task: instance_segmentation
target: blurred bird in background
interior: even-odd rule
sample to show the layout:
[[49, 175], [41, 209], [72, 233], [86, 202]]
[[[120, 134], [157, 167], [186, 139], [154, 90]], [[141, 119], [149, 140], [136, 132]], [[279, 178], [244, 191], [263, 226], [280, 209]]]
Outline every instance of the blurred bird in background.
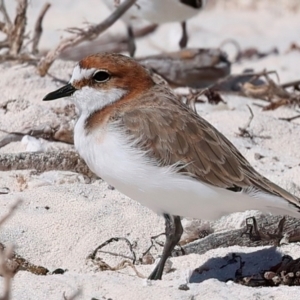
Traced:
[[[133, 57], [136, 50], [135, 40], [132, 26], [133, 20], [140, 19], [146, 20], [152, 23], [160, 24], [174, 22], [181, 22], [182, 34], [179, 44], [180, 48], [184, 48], [187, 46], [188, 40], [186, 21], [191, 18], [197, 15], [206, 4], [207, 0], [137, 0], [135, 4], [120, 18], [126, 23], [128, 35], [128, 47], [130, 56]], [[117, 0], [103, 0], [111, 11], [115, 9], [116, 5], [120, 4], [123, 0], [115, 1]]]

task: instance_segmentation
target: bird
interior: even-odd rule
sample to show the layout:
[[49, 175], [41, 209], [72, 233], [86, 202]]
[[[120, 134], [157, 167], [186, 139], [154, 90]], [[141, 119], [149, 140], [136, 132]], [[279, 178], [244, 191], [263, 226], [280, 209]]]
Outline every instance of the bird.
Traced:
[[[136, 19], [143, 19], [153, 23], [160, 24], [174, 22], [180, 22], [182, 29], [182, 36], [179, 42], [180, 48], [186, 48], [188, 41], [188, 37], [186, 25], [186, 20], [187, 20], [197, 15], [206, 4], [207, 0], [137, 0], [136, 3], [120, 18], [126, 23], [128, 38], [128, 50], [131, 57], [134, 56], [136, 49], [132, 25], [132, 21]], [[116, 6], [116, 0], [104, 0], [104, 2], [110, 10], [114, 10]], [[123, 0], [119, 1], [119, 3], [125, 1]]]
[[300, 218], [300, 199], [288, 192], [257, 172], [233, 144], [219, 131], [197, 113], [178, 99], [168, 84], [154, 81], [151, 76], [150, 71], [138, 63], [135, 59], [119, 54], [108, 53], [102, 54], [97, 53], [83, 58], [74, 68], [70, 81], [64, 86], [46, 95], [43, 100], [48, 101], [66, 97], [75, 103], [79, 111], [79, 117], [74, 128], [74, 143], [76, 149], [92, 171], [122, 193], [146, 206], [165, 218], [166, 240], [160, 260], [148, 278], [154, 280], [162, 279], [165, 262], [180, 239], [183, 231], [180, 217], [189, 217], [210, 220], [214, 220], [228, 214], [252, 209], [277, 215], [288, 215]]

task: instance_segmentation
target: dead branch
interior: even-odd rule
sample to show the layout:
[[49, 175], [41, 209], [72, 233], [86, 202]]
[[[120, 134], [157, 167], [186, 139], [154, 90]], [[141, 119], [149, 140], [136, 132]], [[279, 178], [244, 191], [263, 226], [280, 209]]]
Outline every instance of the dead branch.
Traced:
[[6, 153], [0, 153], [0, 171], [23, 170], [29, 170], [33, 169], [40, 173], [53, 170], [66, 171], [70, 171], [79, 173], [84, 175], [90, 178], [96, 178], [96, 176], [90, 171], [88, 167], [85, 163], [79, 156], [76, 152], [72, 151], [58, 151], [56, 152], [36, 152], [14, 153], [4, 154]]
[[14, 22], [14, 24], [11, 31], [11, 35], [9, 36], [10, 40], [10, 44], [9, 55], [13, 56], [17, 56], [20, 52], [23, 43], [26, 24], [26, 13], [28, 2], [27, 0], [18, 0], [18, 3], [16, 11], [16, 16]]
[[296, 90], [299, 90], [300, 80], [295, 80], [297, 81], [288, 82], [280, 85], [283, 89], [290, 88], [288, 87], [292, 87]]
[[137, 59], [139, 63], [159, 75], [173, 87], [186, 86], [194, 88], [204, 88], [216, 83], [216, 81], [229, 75], [231, 66], [229, 61], [228, 61], [225, 53], [217, 49], [185, 49], [180, 51], [144, 57]]
[[298, 81], [293, 81], [295, 82], [288, 83], [281, 85], [276, 83], [269, 77], [267, 72], [264, 72], [260, 75], [264, 76], [267, 82], [261, 85], [255, 85], [249, 81], [244, 83], [241, 88], [243, 95], [249, 97], [263, 100], [269, 102], [269, 104], [263, 107], [263, 110], [272, 110], [276, 109], [281, 106], [292, 105], [300, 105], [300, 94], [296, 92], [288, 92], [285, 88], [293, 86], [297, 89]]
[[[257, 228], [260, 238], [256, 239], [251, 237], [249, 230], [249, 218], [247, 229], [238, 229], [212, 233], [204, 238], [183, 246], [183, 248], [187, 254], [192, 253], [202, 254], [209, 250], [221, 247], [229, 247], [235, 245], [250, 247], [263, 246], [268, 246], [280, 245], [282, 238], [288, 236], [288, 242], [300, 242], [300, 220], [291, 217], [287, 217], [282, 225], [282, 217], [270, 215], [262, 215], [254, 220], [259, 224], [261, 229]], [[284, 225], [282, 230], [279, 228]]]
[[44, 17], [51, 5], [50, 3], [45, 3], [37, 19], [35, 24], [33, 37], [32, 40], [32, 51], [31, 49], [32, 54], [36, 55], [38, 52], [38, 44], [43, 31], [42, 24]]
[[[95, 50], [96, 51], [115, 53], [118, 53], [128, 51], [128, 34], [117, 35], [113, 35], [106, 33], [108, 34], [104, 34], [100, 38], [85, 44], [76, 46], [77, 47], [68, 48], [63, 51], [62, 52], [59, 57], [66, 60], [70, 60], [79, 61], [83, 57], [88, 55]], [[133, 34], [135, 38], [144, 37], [153, 32], [159, 27], [155, 24], [151, 24], [146, 26], [142, 28], [133, 28]]]
[[274, 97], [281, 98], [290, 98], [290, 94], [284, 89], [277, 84], [272, 80], [268, 77], [268, 83], [264, 85], [258, 86], [251, 84], [253, 83], [247, 82], [242, 86], [242, 90], [245, 96], [256, 98], [264, 100], [271, 102]]
[[286, 118], [279, 118], [279, 120], [282, 120], [290, 122], [296, 119], [300, 118], [300, 115], [297, 115], [292, 117]]
[[277, 246], [279, 245], [281, 241], [284, 237], [283, 230], [286, 220], [285, 216], [279, 221], [278, 226], [279, 227], [275, 228], [274, 232], [267, 231], [263, 229], [259, 231], [258, 227], [257, 222], [255, 217], [251, 217], [246, 219], [246, 230], [241, 234], [243, 235], [245, 234], [249, 236], [250, 240], [255, 241], [264, 240], [268, 241], [269, 240], [275, 240]]
[[118, 20], [137, 0], [127, 0], [120, 4], [116, 9], [111, 15], [102, 22], [96, 25], [91, 25], [86, 29], [79, 29], [78, 33], [72, 35], [72, 37], [66, 38], [61, 41], [58, 46], [48, 52], [46, 56], [41, 59], [38, 65], [37, 69], [40, 76], [45, 76], [53, 62], [57, 59], [62, 51], [67, 48], [73, 46], [77, 45], [82, 42], [88, 40], [93, 40]]
[[[6, 37], [0, 43], [0, 48], [7, 48], [7, 51], [0, 55], [0, 62], [9, 60], [13, 60], [18, 61], [22, 63], [25, 62], [35, 63], [39, 60], [35, 55], [37, 52], [37, 47], [40, 37], [42, 33], [42, 29], [41, 24], [44, 16], [48, 8], [49, 4], [45, 5], [37, 20], [34, 32], [34, 36], [28, 43], [24, 44], [24, 41], [29, 38], [25, 31], [27, 23], [27, 16], [26, 16], [28, 4], [28, 0], [17, 0], [16, 14], [13, 23], [8, 14], [6, 9], [4, 0], [0, 0], [0, 11], [3, 16], [4, 22], [0, 22], [0, 30], [4, 33]], [[32, 54], [27, 51], [25, 51], [29, 42], [33, 42]]]

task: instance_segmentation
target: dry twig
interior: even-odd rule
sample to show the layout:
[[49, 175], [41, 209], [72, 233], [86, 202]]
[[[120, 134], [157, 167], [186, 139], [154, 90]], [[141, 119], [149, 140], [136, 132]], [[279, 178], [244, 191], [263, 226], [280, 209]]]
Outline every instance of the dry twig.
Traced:
[[94, 260], [99, 250], [111, 243], [113, 242], [117, 242], [122, 240], [126, 242], [129, 247], [129, 249], [132, 255], [133, 265], [136, 261], [136, 255], [133, 249], [133, 245], [131, 243], [127, 238], [121, 237], [114, 237], [112, 238], [111, 238], [100, 245], [88, 256], [88, 258]]
[[242, 127], [238, 127], [239, 131], [240, 132], [236, 134], [239, 136], [245, 138], [249, 138], [252, 140], [255, 138], [266, 139], [270, 139], [271, 137], [272, 136], [257, 135], [250, 132], [250, 126], [252, 121], [254, 117], [254, 115], [252, 109], [247, 105], [248, 108], [250, 112], [250, 115], [248, 120], [246, 124]]
[[103, 32], [118, 20], [137, 0], [127, 0], [118, 6], [118, 7], [111, 15], [102, 22], [98, 24], [93, 26], [91, 25], [86, 29], [73, 28], [73, 36], [64, 39], [60, 42], [58, 46], [48, 52], [46, 56], [41, 59], [37, 67], [38, 71], [41, 76], [45, 76], [53, 62], [57, 59], [62, 51], [67, 48], [73, 46], [77, 45], [82, 42], [88, 40], [92, 40], [99, 36]]
[[112, 267], [103, 261], [99, 258], [94, 259], [96, 260], [92, 260], [93, 263], [99, 267], [101, 271], [118, 271], [124, 269], [128, 266], [132, 268], [138, 277], [142, 278], [146, 278], [146, 276], [142, 274], [137, 270], [135, 266], [131, 261], [125, 260], [124, 260], [114, 267]]
[[[137, 276], [141, 278], [147, 278], [137, 270], [134, 264], [135, 264], [136, 260], [136, 255], [133, 249], [133, 246], [127, 238], [118, 237], [116, 238], [111, 238], [100, 245], [86, 258], [89, 259], [103, 271], [108, 270], [112, 271], [116, 271], [121, 270], [129, 266], [133, 269]], [[132, 262], [126, 259], [120, 262], [117, 266], [113, 267], [112, 267], [105, 262], [100, 258], [96, 256], [100, 249], [106, 246], [112, 242], [117, 242], [119, 241], [122, 240], [126, 242], [132, 255]]]
[[300, 115], [297, 115], [292, 117], [286, 118], [280, 118], [278, 119], [286, 121], [290, 122], [296, 119], [300, 118]]
[[49, 3], [45, 3], [39, 15], [35, 24], [34, 30], [34, 34], [32, 40], [32, 51], [31, 49], [32, 54], [36, 55], [38, 52], [38, 44], [40, 40], [43, 31], [42, 24], [43, 20], [46, 13], [50, 7], [52, 5]]
[[246, 219], [246, 230], [241, 234], [243, 235], [245, 234], [249, 236], [250, 240], [254, 241], [265, 240], [275, 240], [277, 245], [279, 245], [284, 236], [283, 231], [284, 225], [286, 220], [285, 216], [279, 221], [278, 226], [273, 233], [269, 232], [270, 231], [259, 230], [258, 227], [257, 222], [255, 217], [251, 217]]
[[247, 82], [242, 85], [242, 91], [245, 96], [260, 99], [269, 102], [269, 104], [263, 107], [263, 110], [272, 110], [276, 109], [281, 106], [290, 105], [300, 105], [300, 94], [295, 92], [288, 92], [285, 88], [292, 86], [298, 86], [298, 82], [287, 83], [283, 85], [277, 84], [268, 76], [269, 72], [262, 72], [262, 74], [267, 80], [266, 84], [260, 85], [259, 86], [255, 85], [250, 82]]
[[[119, 53], [128, 51], [128, 34], [112, 35], [107, 33], [95, 40], [75, 47], [69, 48], [64, 50], [59, 57], [66, 60], [70, 60], [79, 61], [84, 57], [90, 55], [94, 50], [100, 52]], [[133, 28], [133, 35], [135, 39], [146, 36], [152, 33], [159, 27], [155, 24], [151, 24], [141, 28]]]
[[247, 105], [248, 108], [250, 112], [250, 116], [249, 119], [245, 125], [246, 126], [240, 127], [238, 128], [240, 132], [239, 133], [238, 135], [242, 137], [252, 137], [252, 135], [249, 131], [250, 125], [254, 117], [254, 115], [252, 109]]
[[300, 90], [299, 85], [300, 87], [300, 80], [297, 80], [289, 82], [279, 85], [284, 89], [288, 88], [293, 87], [294, 89], [299, 91]]
[[229, 247], [235, 245], [251, 247], [271, 245], [272, 246], [280, 244], [282, 238], [288, 236], [288, 242], [300, 242], [300, 220], [290, 217], [286, 217], [284, 224], [284, 230], [282, 230], [282, 234], [280, 234], [280, 229], [282, 225], [282, 217], [273, 215], [267, 216], [263, 215], [254, 219], [260, 224], [261, 229], [257, 228], [260, 238], [256, 239], [249, 239], [249, 222], [252, 218], [248, 219], [248, 224], [247, 229], [239, 229], [220, 232], [215, 232], [202, 239], [183, 246], [183, 248], [187, 254], [192, 253], [202, 254], [209, 250], [221, 247]]
[[10, 39], [10, 44], [9, 55], [13, 56], [17, 56], [20, 52], [24, 40], [24, 36], [26, 24], [26, 12], [28, 3], [27, 0], [18, 0], [18, 3], [16, 12], [16, 16], [14, 21], [14, 25], [11, 29], [11, 33], [9, 37]]
[[[4, 40], [0, 41], [0, 48], [7, 48], [7, 52], [0, 55], [0, 61], [9, 60], [17, 60], [22, 62], [25, 61], [29, 62], [33, 61], [37, 61], [37, 57], [31, 54], [26, 51], [26, 45], [24, 45], [24, 41], [29, 38], [25, 31], [26, 28], [27, 16], [26, 16], [28, 4], [28, 0], [17, 0], [16, 14], [13, 23], [7, 12], [4, 0], [0, 0], [0, 12], [2, 13], [4, 21], [0, 23], [0, 29], [6, 36]], [[42, 31], [42, 21], [47, 9], [43, 10], [36, 23], [33, 40], [33, 53], [36, 54], [37, 52], [37, 47]]]

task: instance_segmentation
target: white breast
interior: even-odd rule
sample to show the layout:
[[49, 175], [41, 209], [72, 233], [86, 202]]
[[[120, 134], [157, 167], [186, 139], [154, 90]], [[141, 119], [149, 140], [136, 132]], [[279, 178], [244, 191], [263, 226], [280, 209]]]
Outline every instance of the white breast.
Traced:
[[176, 167], [158, 167], [155, 162], [150, 160], [144, 152], [138, 150], [125, 134], [118, 129], [117, 124], [110, 125], [106, 128], [98, 129], [86, 136], [84, 128], [85, 116], [81, 116], [76, 125], [75, 130], [75, 146], [79, 153], [84, 159], [92, 171], [102, 178], [107, 182], [117, 188], [120, 192], [150, 208], [158, 213], [167, 213], [175, 215], [205, 219], [216, 219], [229, 213], [251, 209], [256, 209], [277, 214], [299, 215], [281, 198], [260, 193], [251, 196], [243, 193], [236, 193], [202, 183], [182, 174], [176, 173]]
[[[193, 8], [180, 2], [179, 0], [138, 0], [136, 5], [134, 5], [121, 17], [126, 23], [130, 23], [131, 19], [138, 18], [147, 20], [154, 23], [180, 22], [188, 19], [194, 16], [200, 12], [200, 9]], [[114, 0], [103, 0], [106, 4], [111, 10], [115, 9]]]

